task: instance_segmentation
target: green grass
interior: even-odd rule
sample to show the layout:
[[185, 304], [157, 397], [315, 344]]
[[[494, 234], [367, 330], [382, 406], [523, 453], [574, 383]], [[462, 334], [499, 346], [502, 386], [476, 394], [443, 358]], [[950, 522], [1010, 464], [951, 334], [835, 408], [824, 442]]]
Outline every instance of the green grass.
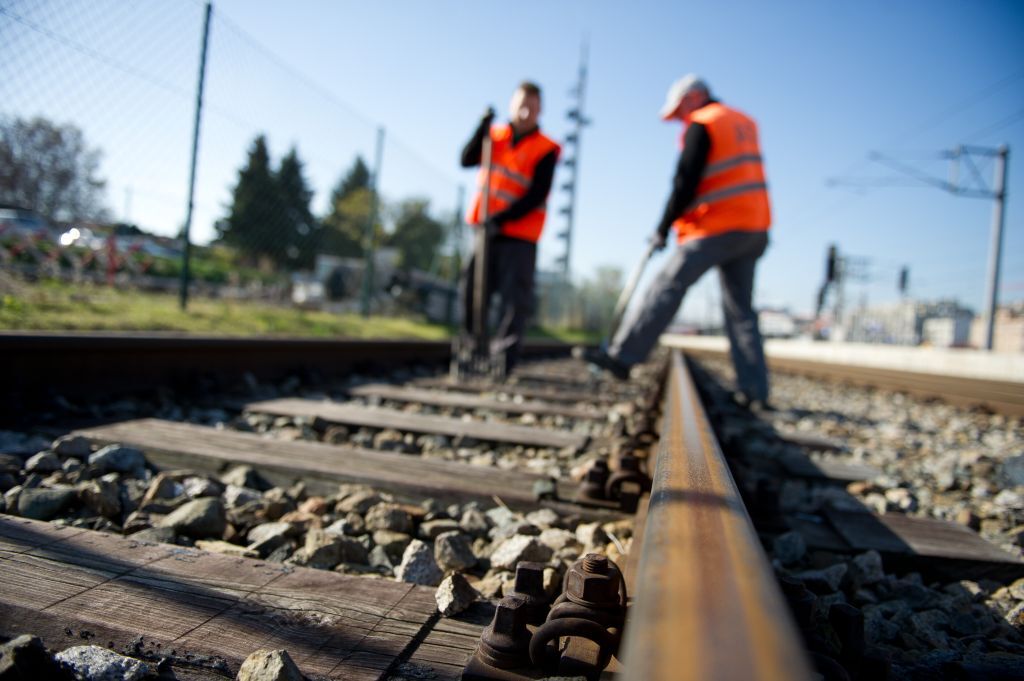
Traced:
[[[255, 336], [287, 336], [333, 338], [376, 338], [442, 340], [450, 338], [450, 330], [443, 325], [427, 323], [410, 317], [371, 317], [367, 319], [355, 314], [337, 314], [245, 301], [229, 301], [200, 298], [190, 300], [188, 310], [182, 313], [176, 295], [150, 293], [92, 285], [72, 285], [51, 281], [41, 283], [8, 285], [0, 294], [0, 330], [71, 331], [158, 331], [210, 335]], [[556, 340], [574, 344], [597, 342], [599, 335], [570, 329], [537, 329], [529, 333], [530, 338]]]
[[158, 331], [218, 335], [326, 337], [337, 338], [401, 338], [439, 340], [449, 338], [449, 330], [442, 325], [427, 323], [408, 318], [372, 317], [367, 319], [355, 314], [334, 314], [255, 302], [218, 300], [198, 298], [190, 300], [187, 312], [180, 311], [177, 296], [172, 295], [120, 290], [90, 285], [74, 286], [52, 283], [18, 285], [16, 291], [0, 295], [0, 329], [12, 330], [67, 331]]

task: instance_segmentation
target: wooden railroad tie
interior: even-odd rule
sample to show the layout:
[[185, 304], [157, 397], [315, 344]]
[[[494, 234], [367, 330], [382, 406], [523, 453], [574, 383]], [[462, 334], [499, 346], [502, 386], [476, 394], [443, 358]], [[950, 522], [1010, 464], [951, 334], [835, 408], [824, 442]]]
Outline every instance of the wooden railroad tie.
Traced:
[[327, 423], [395, 430], [418, 433], [436, 434], [454, 437], [467, 437], [479, 440], [542, 447], [584, 449], [590, 440], [587, 435], [519, 425], [470, 421], [450, 417], [430, 416], [342, 403], [289, 398], [247, 404], [247, 410], [252, 412], [320, 420]]

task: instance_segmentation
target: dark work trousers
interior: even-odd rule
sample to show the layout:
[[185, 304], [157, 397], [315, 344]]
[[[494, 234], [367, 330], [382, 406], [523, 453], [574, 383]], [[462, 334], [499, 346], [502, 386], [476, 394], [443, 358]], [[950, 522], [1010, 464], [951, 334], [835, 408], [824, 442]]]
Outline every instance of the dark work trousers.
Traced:
[[719, 268], [725, 326], [730, 343], [730, 353], [735, 368], [739, 390], [752, 400], [767, 400], [769, 391], [767, 371], [757, 316], [752, 307], [752, 297], [756, 262], [766, 250], [768, 239], [766, 232], [735, 231], [707, 238], [689, 240], [674, 249], [663, 269], [657, 274], [640, 305], [632, 308], [610, 344], [609, 355], [628, 365], [644, 361], [676, 314], [688, 289], [711, 267]]
[[[491, 336], [491, 352], [505, 352], [508, 369], [512, 368], [518, 359], [519, 352], [532, 306], [537, 244], [518, 239], [498, 236], [492, 239], [489, 253], [488, 292], [493, 305], [493, 295], [498, 294], [498, 323]], [[471, 334], [473, 330], [473, 309], [475, 253], [463, 271], [463, 329]]]

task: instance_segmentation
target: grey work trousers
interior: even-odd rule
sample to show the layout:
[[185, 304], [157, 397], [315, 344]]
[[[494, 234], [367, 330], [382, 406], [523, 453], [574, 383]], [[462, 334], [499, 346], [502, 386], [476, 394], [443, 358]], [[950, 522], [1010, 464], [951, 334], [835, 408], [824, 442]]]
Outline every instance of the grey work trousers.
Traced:
[[[532, 310], [535, 266], [537, 247], [535, 243], [513, 238], [499, 236], [492, 239], [489, 250], [488, 299], [492, 298], [494, 293], [498, 293], [500, 300], [497, 326], [494, 330], [491, 342], [491, 352], [504, 352], [509, 370], [517, 362], [528, 319]], [[475, 257], [474, 253], [463, 272], [463, 329], [468, 333], [472, 333], [474, 313], [473, 306]]]
[[625, 364], [631, 365], [645, 360], [660, 336], [672, 321], [688, 289], [711, 267], [717, 267], [720, 275], [724, 319], [739, 390], [752, 400], [767, 400], [769, 390], [767, 371], [757, 317], [752, 307], [752, 298], [756, 260], [765, 252], [768, 243], [767, 232], [734, 231], [711, 237], [687, 241], [676, 248], [647, 291], [641, 305], [633, 307], [617, 331], [608, 350], [610, 355]]

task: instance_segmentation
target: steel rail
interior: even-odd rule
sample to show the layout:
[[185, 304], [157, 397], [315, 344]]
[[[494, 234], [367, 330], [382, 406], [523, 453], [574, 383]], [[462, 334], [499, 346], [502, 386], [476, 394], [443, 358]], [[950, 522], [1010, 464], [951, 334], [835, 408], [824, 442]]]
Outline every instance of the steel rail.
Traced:
[[[1024, 417], [1024, 387], [1017, 382], [924, 373], [920, 371], [903, 371], [894, 369], [830, 363], [822, 361], [774, 357], [768, 356], [767, 363], [772, 372], [801, 375], [812, 378], [897, 392], [903, 392], [925, 399], [937, 399], [953, 405], [970, 408], [981, 407], [1008, 416]], [[727, 350], [687, 349], [683, 353], [696, 359], [705, 358], [728, 359]]]
[[[213, 387], [237, 384], [248, 374], [261, 381], [279, 381], [291, 376], [315, 376], [327, 379], [371, 367], [386, 368], [415, 363], [446, 363], [451, 355], [448, 341], [204, 336], [168, 333], [80, 333], [1, 332], [0, 337], [0, 357], [5, 365], [4, 390], [0, 391], [0, 406], [6, 412], [52, 406], [55, 395], [72, 401], [106, 399], [125, 393], [148, 392], [162, 386], [185, 392], [209, 392]], [[563, 343], [536, 341], [525, 344], [523, 356], [568, 355], [571, 347]]]
[[622, 678], [627, 681], [796, 680], [813, 678], [797, 630], [712, 431], [681, 352], [673, 351], [664, 402], [662, 429], [654, 466], [653, 481], [636, 583], [637, 591], [626, 627]]

